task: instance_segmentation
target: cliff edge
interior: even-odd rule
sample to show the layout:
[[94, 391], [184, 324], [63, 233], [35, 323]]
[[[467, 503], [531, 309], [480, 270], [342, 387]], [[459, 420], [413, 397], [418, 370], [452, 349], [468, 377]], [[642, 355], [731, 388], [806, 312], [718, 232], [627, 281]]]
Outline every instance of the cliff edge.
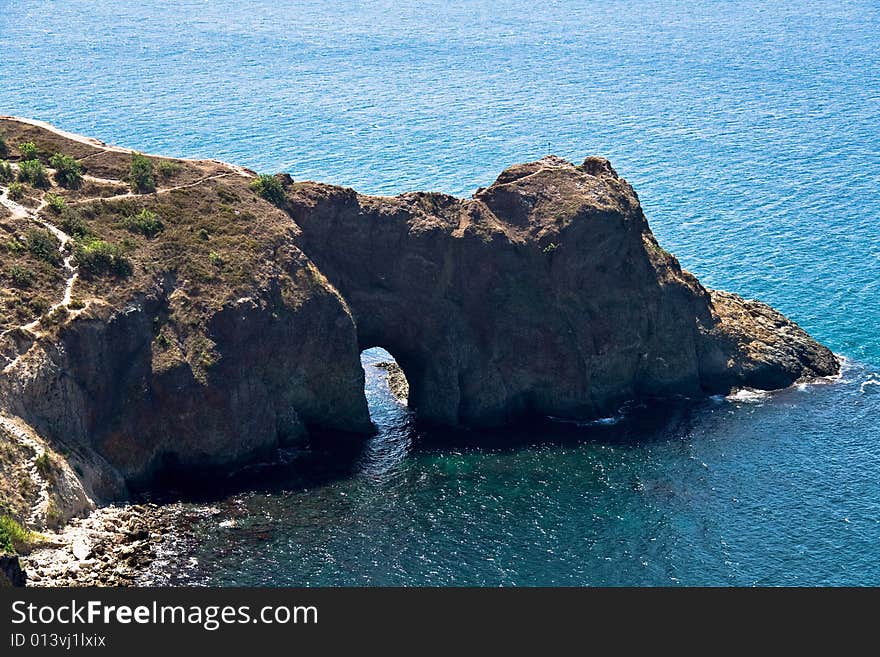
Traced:
[[[125, 497], [130, 487], [147, 486], [166, 470], [224, 468], [247, 462], [319, 430], [370, 431], [359, 353], [378, 345], [394, 354], [409, 382], [409, 402], [423, 421], [458, 426], [499, 426], [530, 415], [588, 419], [610, 414], [627, 400], [726, 393], [737, 387], [773, 389], [838, 372], [837, 358], [792, 322], [765, 304], [705, 288], [656, 242], [632, 187], [602, 158], [589, 158], [577, 166], [553, 156], [506, 169], [493, 184], [466, 200], [429, 192], [377, 198], [332, 185], [292, 181], [288, 176], [262, 177], [225, 163], [141, 156], [32, 121], [0, 117], [8, 173], [0, 181], [0, 227], [3, 231], [0, 307], [0, 436], [35, 461], [48, 451], [57, 462], [56, 491], [44, 480], [31, 495], [69, 500], [63, 515], [78, 513], [93, 501]], [[7, 491], [0, 504], [23, 509], [28, 501]], [[29, 438], [15, 443], [11, 426]]]

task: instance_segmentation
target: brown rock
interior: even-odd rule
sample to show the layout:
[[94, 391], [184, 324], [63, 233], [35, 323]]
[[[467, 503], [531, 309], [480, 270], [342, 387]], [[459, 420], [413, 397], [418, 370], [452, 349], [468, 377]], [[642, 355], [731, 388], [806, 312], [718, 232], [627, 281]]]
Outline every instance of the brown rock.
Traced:
[[[408, 193], [394, 199], [360, 196], [348, 190], [317, 184], [300, 184], [287, 196], [291, 214], [303, 231], [297, 242], [345, 298], [357, 323], [359, 347], [385, 346], [405, 371], [410, 387], [409, 402], [423, 420], [455, 425], [500, 425], [528, 414], [583, 419], [609, 414], [627, 400], [643, 397], [715, 394], [741, 385], [777, 389], [804, 377], [830, 375], [838, 370], [834, 355], [766, 305], [708, 291], [655, 242], [634, 191], [603, 158], [588, 158], [580, 168], [553, 156], [506, 169], [494, 184], [466, 201], [439, 194]], [[747, 302], [767, 321], [746, 321], [736, 313]]]
[[[172, 470], [224, 470], [251, 461], [320, 429], [370, 431], [359, 352], [378, 345], [392, 352], [409, 381], [409, 404], [423, 421], [466, 426], [503, 425], [531, 415], [586, 419], [609, 414], [629, 399], [724, 393], [735, 387], [781, 388], [803, 378], [831, 375], [839, 369], [834, 355], [769, 306], [705, 288], [656, 242], [633, 189], [604, 158], [589, 157], [579, 166], [550, 156], [506, 169], [493, 184], [465, 200], [438, 193], [411, 193], [392, 198], [358, 195], [353, 190], [281, 177], [286, 197], [281, 209], [255, 194], [246, 171], [214, 161], [187, 162], [180, 174], [182, 187], [137, 197], [164, 220], [159, 235], [133, 237], [123, 226], [129, 204], [78, 196], [78, 207], [91, 230], [109, 240], [136, 240], [129, 275], [82, 276], [74, 292], [89, 302], [79, 315], [63, 319], [26, 345], [7, 340], [1, 354], [13, 364], [0, 379], [0, 413], [22, 419], [44, 439], [73, 455], [86, 491], [99, 501], [127, 496], [128, 487], [149, 485]], [[125, 176], [127, 154], [91, 144], [89, 162], [104, 162], [103, 177]], [[0, 124], [11, 140], [44, 129], [62, 152], [65, 139], [46, 129], [3, 118]]]

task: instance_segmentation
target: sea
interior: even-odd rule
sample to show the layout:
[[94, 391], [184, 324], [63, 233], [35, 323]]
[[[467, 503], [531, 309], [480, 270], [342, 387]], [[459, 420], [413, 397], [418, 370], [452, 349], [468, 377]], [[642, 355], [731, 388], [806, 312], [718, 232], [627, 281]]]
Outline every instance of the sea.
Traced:
[[408, 407], [393, 397], [378, 363], [392, 356], [372, 349], [362, 355], [376, 435], [354, 446], [291, 451], [199, 492], [180, 493], [183, 520], [143, 580], [151, 584], [303, 586], [364, 585], [442, 586], [619, 585], [880, 585], [880, 5], [874, 0], [685, 1], [375, 0], [133, 3], [102, 0], [30, 1], [0, 1], [0, 113], [32, 117], [112, 143], [169, 156], [219, 159], [381, 194], [431, 189], [468, 197], [507, 166], [553, 153], [576, 162], [591, 154], [604, 155], [637, 190], [654, 233], [704, 284], [766, 301], [788, 315], [844, 359], [841, 378], [767, 394], [743, 391], [729, 397], [623, 409], [615, 416], [581, 426], [548, 422], [490, 432], [446, 432], [423, 429]]

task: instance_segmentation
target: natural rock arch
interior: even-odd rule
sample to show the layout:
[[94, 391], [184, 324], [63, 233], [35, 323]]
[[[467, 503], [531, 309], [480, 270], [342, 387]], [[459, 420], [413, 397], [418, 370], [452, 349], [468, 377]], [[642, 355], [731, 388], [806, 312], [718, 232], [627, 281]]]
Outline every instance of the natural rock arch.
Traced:
[[[765, 305], [706, 290], [655, 242], [633, 189], [602, 158], [590, 158], [578, 168], [555, 157], [506, 169], [494, 184], [467, 201], [436, 193], [412, 193], [393, 198], [361, 196], [351, 190], [310, 183], [291, 185], [286, 208], [302, 231], [297, 242], [347, 302], [356, 325], [359, 346], [382, 345], [394, 354], [410, 382], [410, 403], [422, 420], [447, 425], [500, 425], [525, 415], [589, 418], [615, 411], [625, 400], [642, 397], [714, 394], [738, 385], [782, 387], [801, 377], [836, 371], [835, 358], [797, 327]], [[790, 326], [787, 337], [760, 327], [773, 324]]]
[[[271, 455], [279, 445], [299, 443], [317, 429], [368, 433], [370, 422], [359, 355], [363, 348], [380, 344], [394, 355], [410, 383], [410, 403], [422, 421], [465, 426], [503, 425], [529, 415], [589, 419], [612, 413], [627, 399], [724, 393], [739, 385], [770, 389], [839, 371], [833, 354], [768, 305], [704, 288], [655, 242], [633, 189], [602, 158], [589, 158], [579, 167], [554, 157], [512, 167], [469, 200], [433, 193], [411, 193], [392, 198], [359, 195], [352, 190], [280, 176], [284, 198], [261, 199], [250, 171], [214, 161], [175, 161], [176, 175], [152, 193], [133, 196], [127, 184], [131, 152], [30, 122], [0, 116], [0, 127], [12, 143], [35, 141], [44, 152], [64, 152], [84, 163], [84, 177], [110, 195], [84, 198], [56, 186], [50, 191], [68, 196], [90, 233], [112, 241], [134, 240], [129, 275], [96, 276], [55, 291], [66, 313], [20, 319], [6, 308], [0, 334], [0, 416], [10, 435], [31, 435], [69, 456], [92, 498], [124, 497], [128, 486], [149, 485], [171, 463], [180, 468], [219, 471]], [[44, 197], [34, 211], [0, 201], [0, 222], [11, 236], [22, 231], [22, 221], [60, 228]], [[163, 218], [163, 232], [152, 237], [131, 235], [124, 225], [142, 207]], [[7, 295], [35, 297], [41, 290], [13, 289]]]

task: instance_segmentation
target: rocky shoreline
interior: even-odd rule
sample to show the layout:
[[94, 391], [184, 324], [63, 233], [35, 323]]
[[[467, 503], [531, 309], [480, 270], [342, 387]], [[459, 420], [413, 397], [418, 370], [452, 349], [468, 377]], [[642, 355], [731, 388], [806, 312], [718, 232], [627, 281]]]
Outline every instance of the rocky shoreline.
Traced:
[[377, 197], [334, 185], [263, 174], [213, 160], [182, 160], [141, 154], [65, 133], [39, 122], [0, 116], [10, 172], [37, 171], [41, 178], [25, 185], [0, 184], [0, 224], [6, 245], [0, 271], [0, 510], [27, 530], [44, 533], [45, 542], [20, 560], [32, 586], [130, 585], [159, 556], [171, 528], [193, 516], [179, 505], [104, 506], [132, 500], [133, 490], [162, 492], [168, 473], [222, 474], [263, 461], [278, 449], [303, 449], [314, 436], [372, 433], [360, 353], [381, 344], [399, 364], [383, 362], [391, 391], [411, 408], [419, 422], [451, 428], [497, 428], [540, 417], [589, 422], [612, 414], [625, 403], [647, 399], [726, 395], [739, 388], [773, 390], [838, 374], [837, 358], [792, 321], [764, 303], [705, 287], [655, 240], [634, 188], [603, 158], [590, 156], [579, 165], [553, 156], [508, 167], [488, 186], [463, 199], [429, 191]]
[[27, 586], [42, 587], [132, 586], [143, 571], [157, 558], [160, 547], [171, 529], [179, 509], [178, 505], [135, 504], [128, 506], [110, 506], [97, 509], [85, 518], [73, 518], [61, 531], [44, 533], [45, 541], [29, 554], [20, 558], [21, 565], [27, 576]]

